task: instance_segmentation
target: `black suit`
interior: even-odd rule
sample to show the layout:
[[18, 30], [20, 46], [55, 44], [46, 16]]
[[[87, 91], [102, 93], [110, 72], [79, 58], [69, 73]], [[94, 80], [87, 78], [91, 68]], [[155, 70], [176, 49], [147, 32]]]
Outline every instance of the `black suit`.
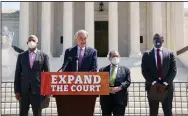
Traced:
[[[76, 116], [74, 115], [81, 116], [93, 116], [95, 104], [96, 98], [98, 96], [94, 95], [66, 95], [62, 96], [55, 96], [56, 98], [57, 108], [58, 112], [58, 116]], [[82, 63], [78, 70], [80, 72], [96, 72], [97, 70], [97, 50], [94, 49], [89, 47], [86, 47], [82, 61]], [[75, 72], [76, 70], [76, 62], [75, 57], [78, 56], [78, 46], [77, 46], [70, 48], [66, 49], [64, 59], [64, 66], [69, 56], [70, 57], [72, 58], [72, 60], [67, 66], [64, 72]]]
[[29, 55], [29, 51], [26, 51], [18, 55], [16, 67], [14, 83], [14, 89], [15, 93], [20, 93], [21, 97], [20, 104], [20, 116], [27, 116], [28, 114], [29, 106], [31, 103], [32, 107], [34, 116], [39, 116], [41, 115], [41, 111], [40, 104], [44, 98], [45, 97], [40, 95], [40, 84], [41, 72], [49, 72], [49, 59], [47, 55], [37, 50], [35, 60], [32, 68], [30, 68]]
[[[128, 93], [127, 89], [130, 85], [131, 81], [130, 74], [130, 70], [127, 68], [123, 66], [118, 66], [117, 72], [115, 80], [114, 87], [121, 87], [121, 90], [115, 94], [105, 95], [100, 96], [100, 102], [102, 111], [102, 115], [105, 116], [111, 116], [112, 112], [114, 116], [124, 116], [125, 110], [126, 105], [127, 107], [128, 97]], [[102, 72], [109, 72], [110, 75], [110, 66], [112, 65], [107, 65], [109, 66], [100, 69], [99, 71]]]
[[[163, 109], [165, 116], [172, 116], [172, 110], [173, 92], [173, 81], [175, 77], [177, 72], [176, 63], [175, 57], [172, 52], [168, 51], [168, 50], [163, 48], [162, 51], [162, 75], [163, 77], [161, 81], [157, 81], [160, 82], [162, 85], [165, 81], [168, 85], [168, 94], [166, 98], [162, 104], [163, 108]], [[144, 53], [142, 59], [142, 63], [141, 65], [143, 77], [144, 77], [146, 81], [145, 84], [145, 88], [147, 92], [149, 91], [151, 87], [153, 82], [158, 80], [159, 75], [157, 71], [156, 61], [155, 56], [155, 50], [153, 49], [149, 51]], [[150, 112], [150, 116], [157, 116], [158, 112], [159, 104], [159, 102], [147, 99], [149, 100]]]

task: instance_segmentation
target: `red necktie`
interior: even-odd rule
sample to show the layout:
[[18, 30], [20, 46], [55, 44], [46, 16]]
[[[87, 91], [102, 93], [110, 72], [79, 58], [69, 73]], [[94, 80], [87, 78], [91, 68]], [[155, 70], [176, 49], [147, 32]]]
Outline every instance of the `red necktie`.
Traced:
[[163, 78], [162, 73], [162, 66], [160, 53], [160, 49], [157, 49], [157, 62], [158, 74], [159, 78]]

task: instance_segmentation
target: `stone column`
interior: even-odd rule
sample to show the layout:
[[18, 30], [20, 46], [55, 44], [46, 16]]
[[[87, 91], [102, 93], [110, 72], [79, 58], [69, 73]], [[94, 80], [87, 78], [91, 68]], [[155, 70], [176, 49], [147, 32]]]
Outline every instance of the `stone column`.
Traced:
[[109, 2], [109, 14], [108, 12], [109, 18], [109, 22], [108, 20], [109, 24], [109, 41], [108, 39], [109, 43], [109, 51], [113, 49], [114, 50], [118, 50], [118, 3], [116, 2]]
[[29, 2], [20, 2], [20, 10], [19, 25], [19, 48], [25, 50], [29, 49], [28, 48], [27, 45], [26, 41], [27, 42], [29, 35]]
[[[1, 76], [0, 77], [0, 87], [2, 87], [2, 63], [1, 61], [0, 64], [1, 68], [0, 72]], [[0, 52], [0, 60], [2, 61], [2, 49]], [[0, 96], [0, 99], [2, 99], [2, 89], [0, 89], [0, 94], [1, 92]], [[2, 9], [2, 5], [0, 5], [0, 9]], [[2, 23], [0, 23], [0, 27], [2, 27]], [[0, 28], [0, 32], [2, 32], [2, 28]], [[2, 48], [2, 44], [1, 45], [0, 43], [0, 48]], [[2, 105], [0, 105], [0, 108], [1, 109], [2, 109]], [[0, 104], [2, 103], [2, 100], [0, 100]], [[0, 19], [2, 19], [1, 15], [0, 14]], [[2, 43], [2, 39], [1, 38], [0, 41]], [[2, 114], [1, 110], [0, 111], [0, 114]], [[1, 1], [0, 4], [2, 4]], [[0, 37], [2, 38], [2, 36]]]
[[62, 55], [64, 56], [65, 50], [68, 48], [72, 47], [73, 41], [73, 2], [64, 2], [63, 5], [63, 51]]
[[85, 2], [85, 29], [88, 33], [88, 46], [89, 46], [94, 48], [94, 2]]
[[177, 51], [183, 48], [184, 47], [185, 47], [184, 32], [184, 27], [185, 29], [184, 24], [184, 2], [175, 2], [171, 3], [174, 5], [174, 21], [173, 25], [174, 23], [174, 29], [173, 27], [175, 34], [174, 32], [175, 36], [176, 50]]
[[136, 57], [141, 56], [140, 47], [140, 19], [139, 6], [139, 2], [130, 2], [130, 53], [129, 57]]
[[51, 13], [52, 15], [51, 9], [52, 5], [51, 2], [42, 2], [42, 11], [41, 26], [41, 51], [42, 51], [51, 57], [51, 37], [52, 39], [51, 32], [51, 28], [52, 30], [51, 23]]
[[152, 29], [153, 34], [152, 32], [152, 38], [154, 34], [157, 33], [162, 34], [162, 3], [160, 2], [153, 2], [151, 3], [152, 5], [152, 25], [153, 31]]

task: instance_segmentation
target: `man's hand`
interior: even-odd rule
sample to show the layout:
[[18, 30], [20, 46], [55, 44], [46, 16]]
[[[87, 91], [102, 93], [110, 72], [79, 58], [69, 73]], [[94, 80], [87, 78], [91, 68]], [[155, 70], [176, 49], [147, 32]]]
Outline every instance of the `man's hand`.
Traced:
[[21, 98], [20, 93], [16, 93], [15, 96], [17, 100], [20, 100]]
[[122, 89], [120, 88], [122, 87], [110, 87], [110, 93], [114, 94]]

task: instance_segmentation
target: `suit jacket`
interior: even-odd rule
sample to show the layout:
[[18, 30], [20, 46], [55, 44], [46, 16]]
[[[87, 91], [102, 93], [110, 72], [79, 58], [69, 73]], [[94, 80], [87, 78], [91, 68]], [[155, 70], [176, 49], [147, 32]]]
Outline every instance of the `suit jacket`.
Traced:
[[[84, 55], [82, 61], [81, 67], [77, 70], [80, 72], [82, 72], [87, 71], [85, 72], [91, 71], [96, 72], [97, 70], [97, 50], [89, 47], [86, 47], [85, 50]], [[68, 57], [71, 57], [72, 59], [72, 61], [68, 63], [68, 64], [64, 71], [67, 72], [65, 71], [69, 72], [73, 72], [76, 71], [76, 61], [75, 57], [78, 56], [77, 53], [77, 51], [78, 47], [77, 46], [70, 48], [66, 49], [64, 57], [64, 64], [62, 65], [65, 65], [66, 60], [67, 62]]]
[[49, 66], [49, 60], [48, 56], [44, 53], [38, 50], [37, 49], [36, 57], [32, 68], [30, 68], [29, 55], [29, 51], [26, 51], [18, 55], [16, 67], [14, 83], [14, 89], [15, 93], [19, 92], [22, 95], [26, 94], [29, 90], [31, 86], [32, 93], [33, 92], [35, 94], [40, 94], [40, 88], [41, 72], [48, 72], [50, 71]]
[[[149, 51], [144, 53], [142, 59], [141, 70], [142, 68], [142, 74], [146, 81], [146, 86], [145, 86], [146, 88], [144, 89], [149, 90], [152, 84], [152, 82], [158, 80], [159, 75], [158, 77], [157, 67], [156, 65], [154, 49], [153, 49]], [[169, 86], [171, 86], [173, 85], [173, 81], [175, 77], [177, 72], [175, 56], [174, 57], [173, 53], [164, 48], [163, 48], [162, 52], [163, 56], [162, 63], [162, 71], [163, 77], [162, 82], [167, 82]]]
[[[126, 105], [127, 105], [128, 99], [128, 93], [127, 89], [130, 85], [131, 84], [130, 71], [127, 67], [121, 66], [119, 64], [118, 68], [115, 81], [114, 86], [115, 87], [120, 86], [122, 90], [121, 90], [118, 92], [114, 94], [109, 94], [112, 95], [113, 95], [117, 104]], [[109, 99], [109, 95], [101, 95], [100, 98], [100, 104], [102, 105], [107, 103], [108, 102], [113, 102], [108, 100], [111, 100]], [[109, 76], [110, 74], [110, 65], [107, 66], [103, 68], [99, 69], [99, 72], [109, 72]]]

